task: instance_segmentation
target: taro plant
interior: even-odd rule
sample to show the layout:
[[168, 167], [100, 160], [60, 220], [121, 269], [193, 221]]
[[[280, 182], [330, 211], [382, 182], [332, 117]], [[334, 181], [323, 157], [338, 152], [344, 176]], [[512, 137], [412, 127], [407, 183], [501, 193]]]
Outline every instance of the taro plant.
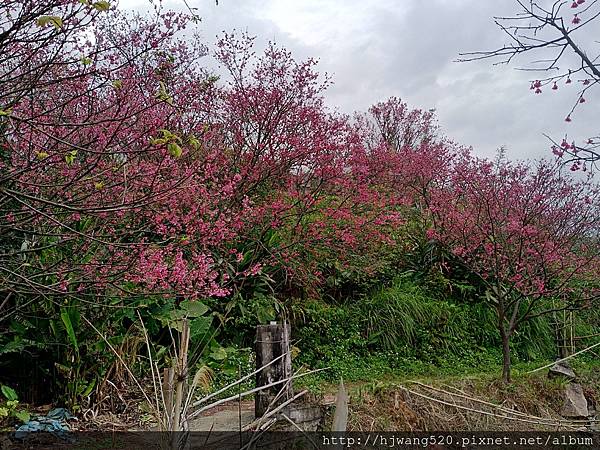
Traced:
[[30, 421], [30, 414], [26, 409], [19, 406], [20, 404], [16, 391], [10, 387], [5, 385], [0, 385], [0, 391], [2, 394], [3, 399], [0, 403], [0, 429], [5, 425], [7, 425], [15, 419], [24, 423]]

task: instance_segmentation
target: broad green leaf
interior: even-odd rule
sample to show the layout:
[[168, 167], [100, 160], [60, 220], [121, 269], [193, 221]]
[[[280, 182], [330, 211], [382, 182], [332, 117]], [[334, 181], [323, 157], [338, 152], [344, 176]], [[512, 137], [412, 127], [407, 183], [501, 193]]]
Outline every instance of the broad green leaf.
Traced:
[[60, 316], [63, 323], [68, 336], [76, 351], [78, 354], [78, 343], [73, 326], [69, 312], [67, 308], [61, 308]]
[[181, 308], [187, 312], [188, 317], [193, 318], [199, 317], [204, 315], [209, 309], [207, 306], [200, 302], [196, 301], [186, 301], [181, 303]]
[[156, 96], [159, 100], [164, 101], [171, 105], [173, 105], [173, 101], [172, 97], [168, 94], [165, 83], [161, 80], [159, 83], [159, 90]]
[[170, 131], [166, 129], [162, 129], [158, 130], [162, 133], [164, 139], [171, 140], [172, 140], [177, 137]]
[[186, 312], [182, 310], [178, 309], [174, 309], [170, 311], [169, 312], [167, 316], [167, 321], [177, 321], [182, 319], [186, 317]]
[[31, 417], [29, 413], [29, 412], [22, 410], [20, 411], [15, 412], [15, 417], [24, 423], [29, 422], [29, 421]]
[[62, 364], [55, 362], [54, 364], [55, 366], [59, 371], [60, 372], [66, 375], [70, 375], [71, 370], [72, 369]]
[[5, 110], [0, 109], [0, 117], [4, 116], [8, 116], [12, 114], [12, 110], [11, 109]]
[[269, 322], [270, 320], [274, 320], [276, 316], [274, 309], [270, 306], [259, 306], [256, 311], [258, 322], [262, 324]]
[[62, 19], [60, 17], [56, 16], [50, 16], [44, 15], [46, 16], [41, 16], [36, 20], [36, 24], [41, 27], [45, 27], [49, 25], [53, 25], [56, 29], [60, 29], [62, 27], [63, 23]]
[[83, 391], [81, 394], [83, 397], [87, 397], [91, 393], [94, 388], [96, 384], [96, 379], [93, 379], [87, 386]]
[[173, 142], [172, 142], [167, 145], [167, 148], [170, 153], [173, 157], [177, 158], [181, 157], [182, 153], [182, 149], [177, 143]]
[[7, 343], [3, 345], [0, 345], [0, 355], [10, 353], [22, 352], [26, 347], [26, 346], [22, 341], [22, 340], [15, 336], [14, 340]]
[[216, 347], [218, 348], [213, 348], [209, 356], [215, 360], [219, 361], [223, 360], [227, 358], [227, 354], [226, 350], [222, 347]]
[[13, 401], [18, 400], [18, 396], [15, 390], [10, 387], [5, 385], [0, 385], [0, 389], [5, 398], [9, 401]]
[[4, 407], [0, 407], [0, 418], [4, 417], [8, 417], [9, 412], [7, 408]]
[[212, 322], [212, 317], [200, 317], [190, 321], [190, 335], [194, 338], [203, 338], [207, 337], [211, 328]]
[[183, 330], [183, 320], [177, 320], [173, 321], [170, 321], [168, 324], [170, 327], [171, 328], [181, 333]]
[[118, 89], [122, 88], [123, 84], [121, 80], [115, 80], [112, 82], [112, 86], [116, 89]]
[[162, 81], [160, 81], [159, 84], [159, 90], [156, 97], [161, 98], [165, 96], [168, 95], [167, 92], [165, 83]]
[[36, 158], [40, 160], [42, 160], [48, 157], [50, 155], [46, 152], [40, 152], [36, 153]]
[[196, 150], [197, 150], [200, 148], [201, 144], [199, 140], [196, 137], [192, 136], [189, 140], [189, 144]]
[[155, 139], [151, 139], [150, 142], [153, 145], [163, 145], [167, 143], [167, 140], [165, 139], [157, 138]]
[[110, 4], [108, 1], [104, 0], [101, 0], [96, 2], [92, 5], [96, 10], [101, 11], [107, 11], [109, 10], [111, 5]]

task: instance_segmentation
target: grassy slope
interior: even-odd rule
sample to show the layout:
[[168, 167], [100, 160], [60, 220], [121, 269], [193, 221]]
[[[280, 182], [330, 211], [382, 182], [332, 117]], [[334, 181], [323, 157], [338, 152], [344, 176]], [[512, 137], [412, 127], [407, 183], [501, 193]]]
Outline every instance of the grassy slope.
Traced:
[[[545, 364], [539, 363], [516, 364], [513, 374], [513, 382], [506, 386], [499, 381], [500, 366], [489, 365], [486, 370], [470, 370], [455, 372], [435, 368], [419, 373], [400, 373], [349, 382], [347, 386], [351, 399], [349, 426], [350, 430], [375, 431], [404, 431], [417, 430], [421, 431], [532, 430], [553, 430], [545, 421], [559, 421], [565, 380], [547, 379], [547, 369], [532, 374], [528, 372]], [[600, 396], [600, 360], [587, 359], [572, 362], [589, 402], [595, 405]], [[422, 385], [429, 385], [447, 392], [452, 392], [488, 402], [520, 413], [523, 420], [511, 420], [497, 416], [515, 416], [497, 407], [431, 390]], [[485, 414], [430, 401], [408, 391], [404, 388], [454, 404], [489, 413]], [[325, 393], [332, 394], [336, 392], [337, 384], [321, 382], [313, 386]]]

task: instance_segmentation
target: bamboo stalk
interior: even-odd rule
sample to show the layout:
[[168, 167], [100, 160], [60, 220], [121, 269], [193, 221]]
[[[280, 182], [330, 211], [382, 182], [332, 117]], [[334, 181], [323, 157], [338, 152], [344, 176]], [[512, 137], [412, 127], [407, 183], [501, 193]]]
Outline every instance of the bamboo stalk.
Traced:
[[600, 346], [600, 342], [597, 343], [584, 349], [570, 355], [566, 357], [553, 362], [541, 367], [528, 372], [526, 373], [529, 374], [534, 373], [552, 366], [555, 364], [565, 361], [574, 357], [578, 355], [586, 352], [596, 347]]
[[174, 406], [174, 419], [172, 424], [171, 431], [174, 432], [172, 438], [172, 446], [175, 450], [178, 432], [182, 431], [182, 425], [181, 421], [184, 392], [185, 385], [187, 381], [187, 362], [190, 337], [189, 332], [189, 320], [185, 317], [182, 321], [182, 329], [180, 337], [180, 348], [177, 361], [176, 386]]
[[163, 394], [164, 400], [163, 400], [165, 412], [168, 419], [168, 429], [170, 430], [172, 425], [173, 409], [173, 394], [174, 374], [174, 370], [171, 366], [171, 368], [164, 368], [163, 373]]
[[217, 391], [210, 394], [203, 398], [198, 400], [190, 405], [190, 407], [195, 407], [200, 405], [212, 398], [245, 381], [259, 372], [265, 368], [273, 364], [277, 361], [284, 357], [288, 352], [287, 352], [274, 359], [268, 363], [249, 374], [222, 388]]
[[261, 421], [269, 418], [294, 401], [308, 392], [308, 390], [304, 390], [299, 393], [293, 396], [293, 397], [282, 403], [277, 407], [251, 423], [242, 428], [242, 431], [248, 431], [256, 426], [260, 425]]
[[430, 401], [446, 405], [451, 407], [489, 416], [510, 420], [541, 425], [561, 427], [562, 426], [577, 430], [579, 427], [570, 425], [570, 421], [566, 422], [546, 420], [532, 420], [520, 417], [513, 417], [505, 415], [496, 414], [491, 412], [476, 409], [465, 406], [453, 404], [436, 398], [425, 395], [401, 386], [400, 388], [412, 394]]
[[[160, 374], [156, 366], [156, 374], [155, 371], [155, 367], [152, 355], [149, 337], [141, 316], [140, 312], [136, 311], [141, 324], [147, 349], [151, 372], [155, 400], [156, 402], [156, 408], [157, 412], [160, 412], [160, 402], [158, 397], [159, 391], [157, 387], [157, 380], [160, 387], [161, 386], [160, 382]], [[158, 419], [161, 429], [168, 430], [168, 421], [171, 416], [166, 416], [167, 421], [165, 424], [165, 419], [160, 413]], [[163, 397], [163, 407], [164, 405], [164, 396], [161, 392], [161, 397]]]
[[214, 407], [238, 398], [239, 395], [243, 397], [268, 388], [290, 381], [290, 380], [299, 378], [316, 373], [329, 369], [330, 368], [325, 368], [314, 370], [297, 375], [262, 386], [229, 397], [212, 403], [195, 411], [189, 415], [188, 420], [196, 417], [203, 412]]

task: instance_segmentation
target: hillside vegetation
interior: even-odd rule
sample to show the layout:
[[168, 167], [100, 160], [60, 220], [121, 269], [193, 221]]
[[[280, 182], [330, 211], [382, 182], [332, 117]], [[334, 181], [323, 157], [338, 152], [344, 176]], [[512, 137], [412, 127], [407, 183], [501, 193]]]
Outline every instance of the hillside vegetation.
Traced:
[[[414, 109], [394, 96], [350, 117], [325, 107], [324, 96], [331, 81], [317, 72], [315, 60], [299, 61], [274, 43], [256, 55], [252, 36], [225, 33], [210, 52], [197, 35], [195, 16], [157, 9], [145, 16], [127, 14], [105, 1], [55, 0], [7, 1], [0, 6], [0, 382], [4, 387], [3, 425], [12, 426], [25, 418], [14, 402], [66, 406], [75, 414], [120, 409], [117, 399], [139, 379], [151, 386], [150, 377], [173, 367], [180, 388], [188, 382], [199, 389], [198, 397], [253, 371], [255, 326], [274, 320], [291, 322], [295, 368], [328, 369], [301, 381], [316, 391], [341, 378], [352, 381], [414, 375], [463, 375], [489, 369], [507, 386], [511, 381], [513, 363], [546, 362], [596, 343], [600, 332], [600, 314], [595, 302], [598, 293], [600, 200], [594, 178], [571, 177], [558, 160], [511, 162], [500, 152], [495, 160], [483, 159], [439, 131], [434, 112]], [[222, 67], [221, 79], [206, 70], [203, 62], [210, 56]]]

